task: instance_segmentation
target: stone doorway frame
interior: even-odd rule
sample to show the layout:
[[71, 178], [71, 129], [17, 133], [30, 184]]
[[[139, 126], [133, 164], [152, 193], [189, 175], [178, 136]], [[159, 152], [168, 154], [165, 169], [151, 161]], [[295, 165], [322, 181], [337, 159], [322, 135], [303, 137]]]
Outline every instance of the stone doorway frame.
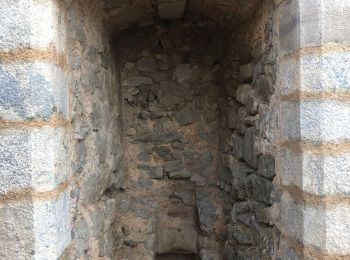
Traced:
[[[276, 223], [282, 233], [280, 252], [282, 259], [347, 259], [350, 254], [350, 208], [349, 189], [350, 150], [348, 129], [350, 125], [349, 80], [350, 69], [346, 65], [350, 58], [349, 36], [350, 28], [347, 24], [350, 14], [350, 4], [343, 0], [291, 0], [277, 1], [278, 5], [276, 11], [279, 16], [278, 106], [279, 114], [279, 145], [276, 166], [277, 177], [275, 183], [282, 191], [280, 207], [280, 217]], [[65, 77], [66, 66], [65, 25], [62, 11], [54, 0], [46, 0], [31, 5], [31, 1], [1, 7], [0, 22], [4, 25], [0, 42], [0, 77], [3, 83], [0, 102], [1, 131], [0, 146], [0, 171], [11, 175], [1, 180], [0, 237], [0, 256], [9, 259], [35, 254], [36, 259], [59, 258], [67, 252], [71, 241], [69, 203], [69, 173], [67, 161], [69, 118], [68, 89]], [[13, 75], [30, 78], [32, 83], [27, 89]], [[23, 101], [27, 106], [18, 107]]]

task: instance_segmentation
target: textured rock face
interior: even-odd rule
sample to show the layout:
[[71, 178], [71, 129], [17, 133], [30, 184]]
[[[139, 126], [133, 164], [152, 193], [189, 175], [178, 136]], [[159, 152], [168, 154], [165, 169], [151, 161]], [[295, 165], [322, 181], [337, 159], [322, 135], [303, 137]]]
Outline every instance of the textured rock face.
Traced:
[[[223, 126], [221, 147], [225, 147], [222, 154], [222, 169], [218, 185], [226, 195], [225, 205], [230, 213], [228, 223], [228, 237], [225, 247], [226, 256], [230, 259], [277, 259], [280, 232], [274, 225], [278, 216], [278, 212], [274, 206], [279, 200], [278, 190], [273, 186], [272, 181], [275, 175], [275, 153], [276, 137], [274, 133], [274, 124], [276, 124], [276, 112], [273, 107], [274, 97], [274, 80], [276, 76], [276, 49], [274, 37], [273, 15], [274, 5], [266, 3], [257, 15], [257, 19], [249, 26], [242, 30], [239, 37], [233, 40], [235, 47], [224, 70], [230, 72], [225, 78], [226, 98], [221, 107]], [[246, 42], [253, 51], [248, 55], [242, 49], [241, 43], [245, 41], [244, 39], [250, 39]], [[261, 38], [257, 37], [263, 30], [265, 37]], [[266, 82], [264, 78], [270, 78]], [[229, 208], [231, 202], [233, 207]]]
[[[270, 216], [273, 212], [271, 195], [274, 172], [274, 154], [264, 145], [272, 140], [266, 121], [271, 121], [270, 100], [274, 90], [274, 55], [270, 35], [272, 28], [266, 26], [263, 47], [256, 44], [248, 56], [238, 50], [250, 40], [263, 37], [248, 30], [248, 39], [235, 39], [234, 34], [246, 36], [232, 26], [233, 22], [251, 18], [258, 1], [208, 1], [162, 0], [156, 1], [96, 0], [35, 1], [22, 7], [5, 0], [9, 15], [0, 8], [0, 20], [4, 22], [4, 33], [0, 38], [1, 48], [26, 48], [19, 52], [21, 61], [13, 63], [8, 53], [1, 53], [0, 72], [1, 93], [7, 94], [0, 97], [0, 116], [6, 127], [0, 131], [0, 170], [3, 177], [0, 181], [0, 195], [4, 197], [0, 209], [0, 247], [0, 258], [26, 258], [33, 253], [37, 259], [54, 259], [61, 255], [63, 259], [192, 259], [273, 258], [278, 233]], [[11, 191], [19, 189], [29, 196], [31, 203], [14, 202]], [[116, 32], [131, 26], [137, 30], [123, 31], [117, 39], [107, 33]], [[45, 37], [41, 31], [52, 30], [52, 35]], [[7, 121], [16, 126], [15, 130], [7, 128]], [[66, 40], [66, 48], [59, 42]], [[266, 14], [259, 13], [259, 19]]]
[[[131, 199], [132, 203], [125, 210], [125, 203], [122, 199], [117, 206], [117, 221], [115, 229], [117, 236], [117, 245], [116, 258], [121, 259], [128, 256], [135, 260], [142, 255], [144, 259], [153, 259], [157, 254], [162, 255], [181, 253], [197, 255], [201, 250], [209, 250], [222, 258], [225, 232], [225, 216], [219, 190], [215, 185], [217, 181], [219, 140], [218, 131], [219, 127], [218, 100], [220, 93], [220, 87], [216, 79], [218, 68], [214, 63], [220, 56], [219, 47], [217, 52], [205, 57], [206, 53], [193, 53], [198, 48], [196, 38], [205, 33], [208, 42], [221, 42], [221, 34], [193, 21], [167, 28], [155, 27], [148, 30], [148, 35], [137, 33], [132, 38], [140, 43], [140, 48], [128, 48], [117, 54], [124, 97], [124, 128], [123, 141], [127, 174], [124, 179], [114, 191], [114, 197], [125, 196]], [[171, 48], [158, 45], [160, 38], [164, 39], [170, 37], [177, 37], [177, 41], [172, 43]], [[120, 37], [115, 41], [116, 47], [127, 45], [128, 37]], [[135, 229], [135, 223], [148, 223], [148, 229]], [[137, 84], [130, 84], [131, 79], [141, 79]]]

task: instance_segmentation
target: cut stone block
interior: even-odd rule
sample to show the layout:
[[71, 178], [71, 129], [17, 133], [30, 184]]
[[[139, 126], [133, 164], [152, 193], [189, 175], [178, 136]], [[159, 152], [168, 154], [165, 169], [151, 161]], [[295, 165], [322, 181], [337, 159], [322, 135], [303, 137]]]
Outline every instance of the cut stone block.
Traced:
[[48, 199], [20, 200], [11, 200], [4, 203], [0, 204], [0, 258], [5, 259], [38, 259], [42, 260], [47, 259], [58, 259], [62, 254], [71, 241], [70, 232], [70, 220], [68, 197], [68, 191], [64, 190], [57, 198]]
[[348, 217], [350, 213], [350, 206], [346, 203], [338, 202], [330, 207], [326, 207], [325, 205], [314, 205], [296, 201], [291, 196], [287, 191], [284, 191], [281, 200], [281, 222], [284, 231], [293, 239], [307, 246], [312, 246], [320, 248], [330, 254], [349, 254], [350, 250], [350, 234], [349, 230], [350, 221]]
[[350, 193], [350, 175], [348, 174], [350, 170], [350, 153], [330, 154], [317, 154], [307, 151], [298, 152], [283, 146], [281, 153], [281, 158], [282, 172], [281, 176], [283, 185], [288, 186], [295, 186], [308, 193], [320, 196], [325, 196], [346, 195]]
[[11, 129], [4, 129], [0, 130], [0, 196], [11, 192], [15, 192], [24, 189], [29, 189], [38, 192], [48, 191], [54, 189], [60, 184], [67, 180], [67, 151], [65, 143], [66, 130], [61, 128], [41, 127], [43, 128]]
[[343, 129], [350, 129], [350, 106], [346, 102], [331, 100], [302, 100], [300, 101], [282, 101], [281, 106], [281, 134], [282, 140], [300, 140], [319, 143], [322, 142], [333, 142], [338, 143], [350, 139], [350, 132]]
[[68, 95], [67, 82], [63, 71], [55, 65], [40, 61], [32, 62], [10, 63], [0, 63], [0, 118], [10, 121], [17, 120], [25, 120], [41, 118], [49, 118], [56, 112], [61, 118], [67, 118], [68, 114]]

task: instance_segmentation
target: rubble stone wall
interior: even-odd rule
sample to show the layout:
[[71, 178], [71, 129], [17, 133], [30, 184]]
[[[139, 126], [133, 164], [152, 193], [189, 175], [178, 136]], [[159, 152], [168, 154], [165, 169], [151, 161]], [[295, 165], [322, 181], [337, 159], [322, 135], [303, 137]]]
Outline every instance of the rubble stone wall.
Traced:
[[117, 259], [132, 258], [153, 259], [157, 255], [176, 253], [199, 255], [203, 259], [221, 259], [225, 234], [225, 217], [219, 190], [216, 186], [219, 163], [218, 153], [219, 149], [218, 135], [219, 121], [218, 99], [221, 94], [221, 89], [218, 83], [223, 36], [213, 23], [199, 20], [190, 20], [183, 23], [178, 21], [170, 26], [161, 25], [133, 32], [128, 32], [116, 39], [114, 47], [117, 51], [117, 59], [121, 74], [121, 81], [123, 89], [123, 113], [124, 123], [123, 144], [126, 174], [124, 180], [116, 189], [111, 191], [111, 196], [117, 199], [117, 218], [115, 228], [117, 236]]
[[173, 258], [228, 259], [350, 259], [349, 212], [349, 76], [349, 2], [342, 0], [247, 0], [243, 1], [155, 0], [139, 1], [117, 0], [2, 0], [0, 11], [0, 259], [169, 259]]
[[122, 173], [121, 168], [122, 151], [121, 146], [121, 104], [119, 100], [121, 95], [116, 71], [110, 47], [110, 37], [104, 29], [103, 20], [104, 13], [102, 7], [98, 1], [72, 1], [66, 6], [67, 20], [67, 65], [69, 69], [70, 105], [71, 114], [70, 165], [72, 176], [70, 195], [70, 205], [72, 221], [72, 244], [70, 248], [70, 253], [65, 256], [69, 259], [85, 259], [112, 258], [115, 246], [111, 226], [115, 218], [116, 202], [113, 198], [105, 196], [106, 190], [116, 182]]
[[228, 259], [276, 259], [279, 245], [279, 230], [275, 225], [278, 216], [279, 190], [278, 185], [274, 184], [275, 170], [277, 115], [275, 86], [277, 66], [276, 62], [277, 54], [277, 36], [275, 28], [275, 4], [271, 1], [266, 1], [260, 7], [251, 23], [238, 29], [230, 38], [228, 42], [228, 53], [223, 70], [223, 81], [225, 93], [221, 108], [222, 122], [220, 148], [222, 161], [218, 185], [224, 193], [225, 208], [228, 220], [228, 236], [225, 248]]

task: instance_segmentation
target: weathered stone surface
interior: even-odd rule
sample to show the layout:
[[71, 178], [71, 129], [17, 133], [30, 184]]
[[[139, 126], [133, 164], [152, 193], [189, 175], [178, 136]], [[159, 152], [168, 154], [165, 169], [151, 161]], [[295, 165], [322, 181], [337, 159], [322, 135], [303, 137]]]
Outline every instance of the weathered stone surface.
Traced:
[[[56, 66], [45, 62], [34, 62], [10, 63], [4, 63], [0, 64], [0, 85], [2, 86], [0, 92], [0, 117], [4, 120], [28, 120], [36, 118], [41, 118], [46, 119], [51, 117], [56, 113], [63, 118], [67, 118], [67, 81], [63, 71]], [[21, 74], [21, 78], [17, 77]]]
[[254, 146], [255, 136], [255, 128], [253, 127], [249, 128], [245, 131], [244, 141], [243, 152], [243, 158], [248, 164], [254, 168], [258, 167], [257, 166], [257, 158]]
[[172, 160], [172, 155], [170, 151], [169, 147], [161, 146], [160, 147], [156, 147], [152, 149], [165, 161], [169, 161]]
[[266, 178], [271, 179], [275, 176], [275, 160], [273, 156], [269, 155], [263, 155], [259, 157], [258, 162], [258, 174]]
[[190, 178], [191, 176], [191, 172], [186, 170], [181, 170], [177, 171], [169, 172], [169, 178], [178, 179]]
[[150, 177], [151, 178], [155, 179], [159, 179], [163, 178], [163, 167], [159, 166], [155, 166], [157, 167], [151, 167], [149, 171]]
[[175, 118], [179, 121], [180, 125], [187, 125], [193, 123], [199, 119], [199, 116], [196, 110], [192, 107], [187, 106], [176, 113], [175, 114]]
[[254, 63], [250, 63], [240, 66], [240, 81], [243, 82], [250, 82], [252, 80], [253, 74], [254, 69], [255, 65]]
[[[177, 172], [183, 170], [183, 168], [184, 166], [182, 161], [180, 160], [176, 161], [174, 161], [165, 163], [164, 166], [164, 172], [168, 173], [173, 172]], [[185, 174], [184, 172], [183, 174]]]
[[152, 57], [146, 56], [137, 61], [136, 66], [139, 71], [144, 72], [156, 72], [158, 69], [157, 60]]
[[217, 213], [216, 208], [214, 204], [210, 198], [208, 193], [200, 191], [199, 191], [197, 192], [196, 193], [196, 203], [198, 212], [200, 229], [204, 231], [209, 232], [213, 231], [214, 226], [213, 226], [218, 216]]
[[40, 259], [44, 259], [48, 257], [54, 259], [59, 258], [65, 249], [71, 242], [71, 232], [68, 198], [68, 192], [65, 190], [55, 198], [51, 199], [47, 199], [28, 202], [28, 200], [18, 201], [14, 203], [11, 201], [3, 203], [0, 208], [0, 218], [1, 222], [0, 227], [0, 257], [4, 259], [26, 259], [34, 257]]
[[15, 192], [23, 189], [28, 190], [32, 190], [36, 192], [42, 192], [54, 190], [61, 184], [67, 180], [67, 155], [64, 142], [66, 135], [65, 130], [60, 128], [56, 129], [49, 127], [42, 128], [16, 129], [7, 128], [0, 130], [0, 170], [1, 174], [0, 183], [0, 194], [4, 195], [10, 192]]
[[241, 224], [236, 224], [232, 226], [229, 225], [229, 233], [235, 238], [238, 243], [248, 245], [254, 243], [255, 237], [255, 232], [249, 227], [245, 225]]
[[253, 174], [249, 176], [248, 177], [245, 184], [245, 185], [250, 197], [251, 197], [255, 200], [265, 202], [266, 204], [270, 204], [270, 197], [272, 189], [272, 182], [262, 177]]

